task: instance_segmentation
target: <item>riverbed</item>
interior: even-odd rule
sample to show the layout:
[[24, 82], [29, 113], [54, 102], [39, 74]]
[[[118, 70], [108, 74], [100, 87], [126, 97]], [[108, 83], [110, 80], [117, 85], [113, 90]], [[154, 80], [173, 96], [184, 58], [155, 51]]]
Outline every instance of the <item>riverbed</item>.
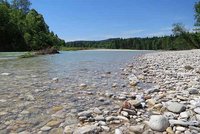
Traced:
[[[77, 51], [61, 52], [61, 54], [40, 56], [24, 59], [17, 58], [18, 54], [14, 54], [14, 56], [10, 56], [9, 53], [5, 54], [0, 53], [0, 129], [0, 133], [17, 132], [17, 133], [25, 131], [36, 133], [40, 131], [45, 124], [52, 123], [56, 119], [59, 123], [52, 125], [47, 132], [52, 129], [58, 127], [61, 123], [65, 123], [63, 126], [67, 124], [67, 120], [71, 120], [72, 124], [77, 122], [76, 117], [77, 113], [90, 108], [100, 107], [108, 109], [115, 107], [118, 109], [116, 102], [112, 102], [112, 98], [104, 100], [105, 98], [101, 97], [101, 95], [107, 93], [107, 94], [111, 93], [119, 96], [123, 92], [131, 92], [132, 89], [129, 87], [126, 75], [122, 71], [127, 65], [134, 62], [137, 57], [152, 51], [112, 51], [105, 50], [89, 51]], [[56, 114], [57, 111], [62, 111]], [[119, 97], [123, 100], [123, 97]]]

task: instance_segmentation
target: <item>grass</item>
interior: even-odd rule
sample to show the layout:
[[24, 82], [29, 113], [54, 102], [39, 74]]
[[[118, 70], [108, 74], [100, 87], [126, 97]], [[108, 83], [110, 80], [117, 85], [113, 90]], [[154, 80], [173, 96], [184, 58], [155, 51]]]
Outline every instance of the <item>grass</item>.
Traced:
[[36, 54], [33, 52], [26, 52], [26, 53], [18, 57], [21, 58], [27, 58], [36, 57]]

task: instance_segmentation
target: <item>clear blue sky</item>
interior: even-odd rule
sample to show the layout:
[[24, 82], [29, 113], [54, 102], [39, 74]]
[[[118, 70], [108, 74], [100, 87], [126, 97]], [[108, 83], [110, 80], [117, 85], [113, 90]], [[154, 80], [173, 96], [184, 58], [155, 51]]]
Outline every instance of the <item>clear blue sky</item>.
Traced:
[[108, 38], [123, 37], [121, 38], [135, 37], [158, 36], [167, 35], [171, 34], [171, 27], [173, 23], [182, 22], [189, 29], [193, 29], [194, 19], [194, 4], [198, 0], [31, 0], [32, 4], [32, 8], [35, 8], [39, 13], [43, 14], [46, 22], [54, 33], [58, 34], [59, 37], [67, 41], [82, 40], [99, 40]]

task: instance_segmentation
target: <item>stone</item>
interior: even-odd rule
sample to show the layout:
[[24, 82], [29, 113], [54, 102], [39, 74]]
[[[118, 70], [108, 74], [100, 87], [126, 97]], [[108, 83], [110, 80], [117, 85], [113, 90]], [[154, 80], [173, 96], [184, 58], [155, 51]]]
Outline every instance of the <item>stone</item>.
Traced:
[[123, 134], [123, 132], [119, 129], [115, 129], [115, 134]]
[[188, 91], [189, 89], [189, 94], [199, 94], [199, 90], [196, 88], [189, 88]]
[[39, 130], [44, 131], [48, 131], [52, 128], [48, 126], [44, 126]]
[[53, 78], [52, 81], [57, 82], [60, 80], [57, 78]]
[[182, 132], [186, 130], [186, 128], [185, 127], [177, 126], [176, 129], [177, 131], [181, 131]]
[[59, 111], [63, 109], [63, 106], [54, 106], [53, 108], [52, 106], [52, 111], [55, 112]]
[[150, 99], [146, 100], [149, 107], [151, 107], [155, 105], [156, 103], [157, 102], [153, 99]]
[[107, 126], [101, 126], [101, 127], [104, 131], [109, 132], [110, 130], [111, 129]]
[[156, 92], [159, 92], [160, 90], [156, 87], [148, 89], [147, 88], [146, 93], [149, 94]]
[[0, 111], [0, 116], [7, 115], [9, 113], [7, 112], [2, 111], [1, 113]]
[[86, 126], [75, 128], [74, 133], [72, 134], [92, 134], [99, 133], [100, 130], [101, 129], [94, 125], [86, 125]]
[[189, 65], [188, 65], [184, 67], [186, 70], [193, 70], [194, 68]]
[[190, 115], [189, 114], [188, 112], [181, 112], [180, 114], [180, 118], [182, 118], [185, 119], [183, 118], [188, 119]]
[[99, 121], [98, 124], [102, 126], [106, 126], [107, 125], [106, 122], [102, 121]]
[[75, 126], [73, 125], [68, 125], [70, 126], [65, 126], [64, 130], [64, 134], [72, 134], [74, 130]]
[[49, 122], [45, 125], [47, 126], [52, 127], [60, 126], [59, 125], [61, 122], [58, 120], [53, 120]]
[[175, 102], [167, 102], [167, 110], [168, 110], [175, 113], [180, 113], [186, 110], [186, 107], [182, 104]]
[[98, 100], [102, 102], [104, 102], [106, 99], [104, 97], [100, 97]]
[[129, 100], [128, 102], [133, 106], [136, 108], [142, 108], [141, 102], [137, 100]]
[[150, 122], [149, 120], [148, 124], [152, 130], [158, 131], [161, 132], [165, 131], [169, 126], [169, 122], [167, 118], [162, 115], [152, 115], [150, 118]]
[[30, 132], [26, 131], [22, 131], [22, 132], [17, 133], [19, 134], [32, 134]]
[[67, 113], [63, 110], [59, 110], [61, 111], [58, 111], [50, 116], [54, 117], [59, 118], [61, 119], [64, 119], [65, 117], [65, 113]]
[[107, 118], [106, 116], [106, 121], [110, 122], [111, 121], [116, 119], [116, 117], [114, 116], [108, 116]]
[[128, 76], [130, 86], [131, 85], [132, 86], [136, 86], [139, 82], [138, 78], [133, 74], [132, 74]]
[[79, 87], [84, 88], [88, 87], [87, 86], [87, 84], [83, 83], [79, 85]]
[[166, 130], [166, 132], [170, 134], [174, 134], [174, 132], [171, 127], [168, 127]]
[[1, 73], [1, 76], [7, 76], [11, 75], [11, 73]]
[[171, 126], [178, 125], [187, 127], [188, 126], [193, 126], [199, 124], [195, 122], [191, 122], [180, 120], [169, 120]]
[[194, 110], [195, 113], [200, 114], [200, 107], [196, 108]]
[[102, 114], [102, 111], [98, 108], [94, 108], [93, 112], [97, 114]]
[[125, 121], [129, 121], [129, 119], [123, 116], [118, 115], [117, 118], [117, 119]]
[[34, 95], [27, 95], [26, 98], [27, 101], [34, 101], [36, 99], [32, 96]]
[[79, 113], [78, 112], [78, 116], [83, 116], [90, 117], [92, 115], [92, 111], [84, 111]]
[[49, 134], [63, 134], [63, 128], [55, 128], [51, 130], [50, 130]]
[[124, 117], [128, 117], [129, 113], [128, 115], [128, 112], [124, 111], [121, 111], [121, 115], [126, 116]]
[[186, 130], [184, 134], [192, 134], [190, 131]]
[[104, 115], [100, 115], [98, 116], [97, 116], [94, 118], [96, 122], [97, 121], [104, 121], [106, 119], [102, 116]]
[[114, 88], [118, 86], [118, 84], [117, 83], [113, 83], [112, 86], [113, 88], [114, 86]]
[[146, 125], [142, 124], [140, 125], [130, 126], [129, 129], [129, 131], [136, 133], [134, 134], [139, 134], [143, 133], [145, 126]]

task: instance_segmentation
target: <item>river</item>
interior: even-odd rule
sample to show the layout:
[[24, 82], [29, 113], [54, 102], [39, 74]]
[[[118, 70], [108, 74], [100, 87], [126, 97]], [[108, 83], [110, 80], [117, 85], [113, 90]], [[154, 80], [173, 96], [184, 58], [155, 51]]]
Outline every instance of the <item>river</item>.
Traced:
[[[0, 126], [0, 130], [6, 130], [14, 129], [17, 121], [22, 121], [25, 125], [22, 127], [18, 127], [13, 132], [18, 132], [23, 128], [28, 129], [32, 132], [38, 132], [38, 129], [41, 127], [52, 118], [52, 108], [57, 107], [57, 108], [61, 107], [65, 108], [65, 112], [75, 114], [80, 111], [93, 107], [105, 106], [113, 104], [112, 100], [108, 99], [105, 101], [99, 101], [100, 94], [107, 92], [112, 92], [116, 94], [132, 90], [126, 86], [127, 84], [126, 76], [122, 75], [121, 69], [126, 67], [130, 63], [134, 62], [134, 57], [136, 57], [151, 51], [116, 51], [94, 50], [88, 50], [86, 51], [69, 51], [54, 55], [37, 56], [37, 57], [21, 59], [16, 57], [22, 53], [0, 53], [0, 120], [1, 118]], [[88, 86], [83, 89], [79, 86], [84, 83]]]

